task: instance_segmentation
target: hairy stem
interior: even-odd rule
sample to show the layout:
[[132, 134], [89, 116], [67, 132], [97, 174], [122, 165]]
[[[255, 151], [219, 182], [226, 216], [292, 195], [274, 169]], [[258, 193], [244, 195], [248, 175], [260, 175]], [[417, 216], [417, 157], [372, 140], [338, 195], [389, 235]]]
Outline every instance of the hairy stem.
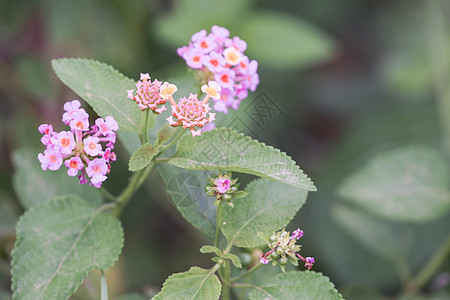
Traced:
[[218, 206], [217, 208], [216, 223], [215, 240], [215, 245], [218, 249], [219, 248], [220, 238], [221, 219], [222, 203], [224, 201], [220, 201]]
[[121, 194], [117, 197], [116, 206], [112, 213], [112, 216], [119, 217], [123, 209], [130, 200], [134, 194], [145, 180], [150, 173], [155, 167], [155, 163], [153, 160], [146, 168], [138, 171], [133, 174], [129, 181], [128, 185]]
[[144, 144], [148, 142], [148, 133], [147, 131], [148, 127], [149, 111], [151, 110], [147, 109], [145, 113], [145, 120], [143, 130], [143, 142], [142, 140], [143, 144]]
[[108, 300], [108, 294], [106, 278], [103, 271], [101, 271], [101, 300]]
[[182, 127], [180, 127], [178, 132], [175, 138], [169, 143], [163, 147], [160, 151], [160, 153], [161, 153], [172, 147], [180, 138], [184, 135], [185, 131]]
[[116, 197], [113, 195], [103, 187], [102, 188], [101, 186], [100, 191], [108, 200], [115, 202], [117, 201]]

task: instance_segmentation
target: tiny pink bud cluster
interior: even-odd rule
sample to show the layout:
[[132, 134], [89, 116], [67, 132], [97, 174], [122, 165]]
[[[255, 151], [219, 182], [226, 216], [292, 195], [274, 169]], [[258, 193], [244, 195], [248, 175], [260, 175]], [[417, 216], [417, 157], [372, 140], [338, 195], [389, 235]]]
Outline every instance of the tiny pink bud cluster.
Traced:
[[61, 167], [62, 163], [68, 168], [67, 173], [70, 176], [77, 176], [80, 171], [82, 173], [78, 176], [81, 185], [90, 182], [94, 186], [99, 188], [109, 172], [110, 168], [110, 162], [116, 160], [116, 155], [112, 152], [116, 139], [116, 132], [119, 126], [112, 116], [108, 116], [104, 119], [99, 117], [89, 131], [89, 114], [81, 107], [81, 103], [77, 100], [65, 103], [64, 108], [65, 112], [61, 120], [70, 127], [70, 131], [55, 132], [52, 125], [46, 124], [40, 125], [38, 129], [43, 135], [41, 141], [46, 147], [45, 153], [39, 153], [38, 158], [44, 171], [48, 170], [57, 170]]
[[268, 243], [268, 247], [272, 249], [260, 257], [260, 264], [268, 264], [271, 260], [274, 266], [279, 262], [282, 269], [284, 272], [284, 266], [289, 262], [296, 266], [298, 265], [298, 260], [304, 261], [306, 269], [311, 269], [315, 261], [313, 257], [307, 257], [305, 258], [296, 252], [300, 251], [301, 247], [300, 245], [296, 245], [297, 240], [303, 236], [303, 231], [300, 229], [295, 230], [291, 235], [283, 229], [282, 231], [275, 234], [270, 237], [270, 241]]
[[165, 99], [160, 96], [160, 92], [161, 82], [155, 79], [152, 83], [150, 76], [147, 72], [146, 74], [140, 73], [140, 80], [136, 85], [136, 95], [133, 95], [134, 90], [127, 90], [127, 98], [131, 99], [137, 103], [141, 110], [149, 109], [158, 114], [166, 110], [166, 107], [164, 106], [158, 108], [158, 106], [166, 103], [167, 99]]
[[230, 32], [225, 28], [214, 25], [211, 29], [211, 33], [207, 34], [207, 30], [202, 30], [193, 35], [188, 45], [177, 49], [178, 55], [184, 59], [190, 68], [199, 70], [199, 74], [206, 75], [205, 81], [214, 79], [222, 87], [221, 98], [214, 98], [214, 109], [222, 112], [227, 113], [229, 108], [237, 110], [241, 101], [248, 96], [248, 90], [255, 91], [259, 83], [259, 77], [257, 73], [258, 62], [254, 60], [250, 61], [248, 57], [243, 54], [247, 47], [246, 42], [237, 37], [229, 38]]

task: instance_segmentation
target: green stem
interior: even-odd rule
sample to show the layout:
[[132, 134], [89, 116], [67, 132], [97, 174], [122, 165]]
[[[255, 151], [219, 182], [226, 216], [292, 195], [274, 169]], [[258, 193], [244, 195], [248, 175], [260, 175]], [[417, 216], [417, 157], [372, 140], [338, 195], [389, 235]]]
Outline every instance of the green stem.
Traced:
[[148, 108], [145, 113], [145, 118], [143, 130], [143, 144], [147, 143], [148, 141], [148, 134], [147, 129], [148, 125], [149, 113], [150, 110]]
[[247, 276], [251, 274], [264, 265], [260, 263], [258, 263], [251, 268], [251, 269], [240, 275], [236, 277], [231, 278], [230, 282], [234, 282]]
[[218, 249], [219, 248], [220, 238], [221, 219], [222, 211], [222, 202], [224, 201], [220, 201], [218, 206], [217, 208], [216, 223], [215, 240], [215, 245]]
[[222, 290], [222, 298], [223, 300], [227, 300], [231, 299], [231, 292], [230, 277], [231, 273], [230, 262], [226, 262], [225, 266], [223, 266], [224, 268], [223, 278], [224, 284]]
[[102, 188], [101, 186], [100, 191], [105, 197], [111, 201], [116, 202], [117, 200], [115, 196], [113, 195], [103, 187]]
[[433, 1], [427, 1], [427, 10], [428, 16], [427, 21], [429, 53], [431, 68], [432, 84], [437, 101], [436, 104], [438, 117], [440, 121], [443, 134], [443, 141], [446, 149], [450, 154], [450, 118], [448, 117], [450, 114], [450, 87], [448, 84], [449, 77], [447, 42], [446, 44], [448, 34], [445, 31], [445, 22], [444, 9], [441, 1], [437, 0]]
[[155, 162], [153, 160], [146, 168], [138, 171], [133, 174], [129, 181], [128, 185], [121, 194], [117, 197], [116, 206], [112, 213], [112, 216], [119, 217], [123, 209], [140, 186], [145, 180], [147, 176], [148, 176], [155, 166]]
[[106, 278], [103, 271], [101, 271], [101, 300], [108, 300], [108, 292], [107, 287]]
[[175, 138], [169, 143], [162, 148], [159, 152], [160, 153], [161, 153], [170, 148], [184, 135], [185, 131], [181, 126], [179, 129], [179, 131]]
[[438, 250], [434, 254], [428, 262], [420, 271], [416, 277], [409, 281], [406, 287], [406, 291], [414, 293], [419, 290], [422, 286], [426, 284], [442, 265], [450, 251], [450, 234], [446, 240]]

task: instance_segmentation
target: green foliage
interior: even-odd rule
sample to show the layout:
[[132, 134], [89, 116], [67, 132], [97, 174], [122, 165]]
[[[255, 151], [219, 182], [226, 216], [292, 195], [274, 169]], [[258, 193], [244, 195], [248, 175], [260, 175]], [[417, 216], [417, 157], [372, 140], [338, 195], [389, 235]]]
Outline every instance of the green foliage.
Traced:
[[283, 273], [276, 275], [260, 287], [256, 287], [249, 295], [251, 300], [268, 299], [275, 300], [277, 299], [282, 300], [315, 299], [328, 300], [343, 299], [326, 276], [312, 271], [305, 271], [301, 272], [291, 271], [292, 272]]
[[201, 247], [199, 251], [202, 253], [215, 253], [217, 255], [221, 255], [221, 252], [217, 247], [209, 245], [205, 245]]
[[167, 278], [160, 293], [153, 298], [154, 300], [169, 299], [178, 299], [182, 300], [186, 299], [209, 300], [219, 299], [221, 288], [221, 283], [215, 274], [214, 276], [214, 270], [207, 270], [196, 267], [192, 267], [189, 271], [172, 275]]
[[133, 293], [134, 294], [129, 294], [123, 295], [117, 298], [114, 298], [114, 300], [147, 300], [147, 298], [141, 295]]
[[131, 156], [129, 162], [129, 170], [134, 172], [142, 169], [148, 166], [150, 163], [152, 159], [158, 152], [158, 150], [154, 148], [151, 144], [147, 143], [146, 143], [136, 150]]
[[450, 209], [449, 177], [447, 164], [441, 154], [432, 148], [420, 146], [407, 146], [383, 153], [373, 158], [363, 167], [347, 177], [339, 188], [339, 195], [351, 202], [377, 215], [393, 220], [409, 222], [426, 222], [434, 220], [440, 217]]
[[83, 281], [89, 271], [96, 269], [105, 270], [112, 266], [120, 254], [123, 244], [123, 232], [120, 222], [116, 219], [102, 213], [106, 207], [102, 206], [97, 208], [79, 198], [72, 196], [66, 196], [57, 198], [35, 206], [27, 211], [20, 219], [17, 225], [17, 239], [15, 247], [12, 253], [12, 286], [15, 299], [67, 299]]
[[334, 51], [335, 46], [331, 38], [310, 24], [285, 14], [278, 14], [271, 12], [264, 12], [248, 16], [244, 21], [242, 25], [242, 32], [241, 36], [250, 46], [248, 50], [249, 55], [258, 60], [264, 61], [265, 64], [275, 68], [284, 69], [289, 68], [306, 67], [330, 58]]
[[168, 194], [184, 218], [193, 225], [203, 232], [206, 236], [212, 240], [214, 239], [216, 219], [216, 208], [214, 205], [214, 197], [208, 196], [204, 190], [204, 186], [211, 175], [205, 171], [187, 171], [168, 164], [160, 164], [156, 167], [166, 185]]
[[231, 260], [231, 261], [235, 267], [240, 268], [242, 268], [242, 265], [240, 260], [238, 256], [234, 254], [230, 253], [228, 253], [224, 255], [224, 258], [227, 259]]
[[241, 247], [255, 247], [267, 243], [256, 234], [259, 232], [268, 236], [287, 225], [301, 207], [305, 201], [308, 193], [306, 190], [301, 189], [288, 185], [264, 179], [259, 179], [250, 183], [245, 189], [248, 193], [247, 197], [234, 201], [235, 208], [225, 206], [223, 209], [223, 215], [222, 220], [226, 224], [222, 226], [222, 231], [229, 242]]
[[[131, 89], [135, 89], [135, 81], [126, 77], [110, 66], [93, 60], [74, 58], [65, 58], [52, 61], [52, 65], [55, 72], [62, 82], [68, 86], [93, 107], [94, 111], [102, 117], [113, 116], [119, 125], [120, 130], [128, 131], [140, 134], [143, 126], [145, 114], [142, 113], [136, 103], [127, 98], [127, 90]], [[150, 128], [154, 121], [154, 114], [149, 114], [149, 120]]]
[[315, 191], [316, 189], [313, 183], [295, 163], [292, 159], [283, 152], [270, 146], [266, 145], [241, 134], [234, 130], [227, 128], [221, 128], [206, 132], [199, 137], [193, 138], [187, 135], [181, 139], [177, 146], [177, 150], [176, 155], [168, 162], [174, 165], [187, 169], [196, 170], [210, 170], [233, 171], [250, 174], [292, 185], [304, 189]]
[[76, 195], [88, 200], [91, 204], [99, 205], [102, 201], [101, 196], [99, 191], [87, 185], [80, 185], [77, 177], [68, 177], [64, 168], [56, 171], [48, 170], [44, 172], [41, 168], [37, 156], [39, 151], [32, 148], [23, 148], [16, 150], [13, 154], [13, 161], [15, 169], [13, 180], [14, 189], [19, 198], [20, 202], [24, 208], [28, 208], [34, 205], [39, 204], [46, 200], [56, 196], [69, 195]]

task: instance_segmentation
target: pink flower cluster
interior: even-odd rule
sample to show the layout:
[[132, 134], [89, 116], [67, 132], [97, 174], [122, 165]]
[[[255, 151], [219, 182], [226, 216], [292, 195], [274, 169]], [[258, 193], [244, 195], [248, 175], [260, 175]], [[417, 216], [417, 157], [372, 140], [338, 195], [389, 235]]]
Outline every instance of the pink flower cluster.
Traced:
[[146, 74], [140, 73], [140, 80], [136, 85], [137, 90], [135, 95], [133, 95], [134, 90], [127, 90], [127, 97], [137, 103], [141, 110], [149, 109], [153, 111], [158, 114], [166, 110], [165, 106], [158, 108], [158, 106], [166, 103], [167, 99], [164, 99], [160, 96], [159, 91], [161, 86], [161, 82], [155, 79], [152, 83], [150, 76], [147, 72]]
[[222, 90], [220, 99], [215, 99], [214, 109], [222, 112], [227, 113], [229, 107], [235, 110], [237, 110], [241, 101], [248, 96], [248, 90], [255, 91], [259, 83], [259, 77], [257, 73], [258, 62], [254, 60], [250, 61], [248, 57], [243, 54], [247, 47], [246, 42], [237, 37], [229, 38], [230, 32], [225, 28], [214, 25], [211, 29], [211, 33], [207, 34], [207, 30], [202, 30], [193, 35], [188, 45], [177, 49], [178, 55], [184, 59], [190, 68], [201, 70], [200, 74], [201, 79], [205, 82], [213, 80], [220, 84]]
[[[195, 130], [195, 127], [199, 127], [201, 128], [207, 123], [212, 122], [215, 118], [215, 113], [209, 113], [209, 117], [207, 115], [210, 110], [209, 103], [205, 103], [198, 100], [197, 95], [191, 93], [188, 98], [184, 97], [180, 99], [179, 103], [172, 102], [172, 116], [168, 117], [167, 120], [171, 126], [183, 126], [184, 129], [189, 128], [193, 137], [202, 135], [200, 130]], [[172, 120], [174, 116], [178, 120], [176, 121]]]
[[81, 185], [89, 182], [88, 178], [93, 186], [100, 188], [103, 181], [105, 181], [110, 169], [110, 162], [116, 160], [116, 155], [112, 152], [116, 138], [116, 132], [119, 126], [112, 116], [108, 116], [104, 119], [99, 117], [89, 131], [89, 114], [81, 107], [81, 103], [77, 100], [65, 103], [64, 108], [65, 112], [62, 117], [62, 121], [70, 127], [70, 131], [55, 132], [50, 124], [41, 124], [38, 129], [43, 134], [41, 141], [46, 147], [45, 153], [39, 153], [38, 158], [44, 171], [48, 170], [58, 170], [64, 161], [69, 176], [77, 176], [80, 171], [82, 174], [78, 176]]

